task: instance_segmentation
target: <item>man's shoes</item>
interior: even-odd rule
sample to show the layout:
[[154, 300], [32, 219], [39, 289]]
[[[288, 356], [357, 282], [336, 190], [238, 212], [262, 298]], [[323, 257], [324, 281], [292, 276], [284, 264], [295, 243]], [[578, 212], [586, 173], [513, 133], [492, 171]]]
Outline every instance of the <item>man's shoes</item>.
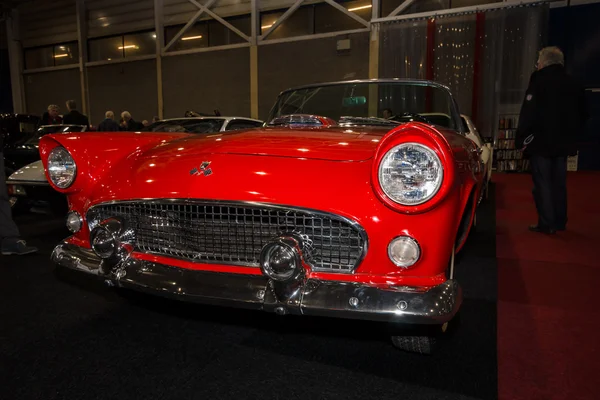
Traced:
[[551, 235], [556, 233], [556, 230], [551, 228], [541, 227], [538, 225], [533, 225], [529, 226], [529, 228], [530, 231], [540, 233], [549, 234]]
[[36, 247], [31, 246], [27, 246], [26, 241], [18, 239], [6, 239], [2, 241], [1, 250], [2, 255], [24, 255], [34, 253], [38, 251]]

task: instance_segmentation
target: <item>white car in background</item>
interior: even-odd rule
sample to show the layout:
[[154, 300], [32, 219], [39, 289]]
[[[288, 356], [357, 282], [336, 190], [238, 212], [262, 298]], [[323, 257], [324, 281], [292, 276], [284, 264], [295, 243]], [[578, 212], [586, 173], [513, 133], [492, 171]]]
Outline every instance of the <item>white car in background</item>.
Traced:
[[492, 171], [493, 147], [491, 143], [486, 143], [481, 137], [471, 118], [467, 115], [461, 114], [461, 118], [466, 130], [466, 136], [474, 142], [481, 150], [480, 158], [484, 167], [484, 185], [485, 189], [484, 194], [487, 198]]
[[[466, 137], [473, 141], [477, 147], [481, 150], [480, 155], [482, 166], [484, 170], [484, 178], [482, 194], [482, 198], [488, 196], [489, 183], [491, 179], [492, 170], [493, 148], [492, 144], [483, 140], [473, 122], [469, 116], [461, 114], [461, 118], [463, 123]], [[405, 113], [405, 114], [393, 116], [387, 119], [398, 121], [418, 121], [447, 127], [451, 125], [452, 121], [450, 115], [443, 113], [423, 113], [419, 114]]]
[[[54, 213], [61, 215], [68, 211], [66, 196], [52, 188], [46, 178], [44, 167], [41, 160], [27, 165], [11, 174], [7, 179], [7, 185], [10, 203], [14, 210], [18, 207], [25, 212], [35, 203], [46, 203], [50, 205]], [[175, 118], [158, 121], [144, 128], [143, 131], [158, 132], [183, 132], [193, 134], [206, 134], [256, 128], [260, 127], [265, 123], [260, 120], [242, 117], [203, 116], [201, 117], [189, 117]], [[41, 137], [31, 139], [36, 147]]]

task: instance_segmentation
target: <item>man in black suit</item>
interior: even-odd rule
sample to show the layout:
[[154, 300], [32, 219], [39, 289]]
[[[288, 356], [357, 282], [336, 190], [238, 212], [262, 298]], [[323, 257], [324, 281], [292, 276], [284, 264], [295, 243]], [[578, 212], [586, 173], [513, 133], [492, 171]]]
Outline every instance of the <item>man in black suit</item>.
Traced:
[[112, 111], [107, 111], [105, 114], [105, 118], [98, 126], [98, 131], [101, 132], [108, 132], [119, 131], [120, 129], [119, 124], [115, 121], [114, 120], [114, 112]]
[[529, 227], [531, 231], [550, 234], [566, 229], [567, 217], [567, 190], [566, 186], [567, 166], [567, 156], [576, 154], [576, 145], [577, 135], [583, 131], [587, 117], [584, 89], [575, 82], [566, 72], [564, 66], [564, 56], [561, 50], [556, 47], [548, 47], [540, 50], [536, 71], [532, 74], [521, 110], [516, 138], [517, 148], [525, 148], [525, 154], [529, 157], [534, 186], [533, 195], [538, 214], [538, 223]]
[[85, 125], [89, 130], [89, 121], [88, 117], [84, 115], [77, 110], [77, 106], [75, 100], [69, 100], [65, 103], [69, 112], [63, 117], [63, 124], [81, 125]]

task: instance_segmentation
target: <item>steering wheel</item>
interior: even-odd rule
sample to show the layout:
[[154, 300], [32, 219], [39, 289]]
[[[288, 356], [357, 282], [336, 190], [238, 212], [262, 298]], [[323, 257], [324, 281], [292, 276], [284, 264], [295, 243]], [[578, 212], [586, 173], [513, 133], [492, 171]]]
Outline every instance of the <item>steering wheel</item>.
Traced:
[[406, 112], [402, 114], [401, 115], [392, 117], [391, 119], [400, 122], [408, 122], [411, 120], [427, 124], [433, 124], [427, 118], [417, 113]]

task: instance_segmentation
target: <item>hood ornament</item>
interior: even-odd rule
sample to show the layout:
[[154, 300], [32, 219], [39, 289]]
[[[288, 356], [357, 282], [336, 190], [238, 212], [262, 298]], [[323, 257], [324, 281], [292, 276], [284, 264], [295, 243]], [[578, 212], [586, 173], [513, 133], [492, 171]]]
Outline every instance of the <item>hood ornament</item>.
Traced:
[[209, 167], [211, 163], [210, 161], [203, 161], [200, 165], [199, 167], [195, 167], [191, 170], [190, 171], [190, 175], [195, 176], [208, 176], [212, 174], [212, 169], [210, 168]]

